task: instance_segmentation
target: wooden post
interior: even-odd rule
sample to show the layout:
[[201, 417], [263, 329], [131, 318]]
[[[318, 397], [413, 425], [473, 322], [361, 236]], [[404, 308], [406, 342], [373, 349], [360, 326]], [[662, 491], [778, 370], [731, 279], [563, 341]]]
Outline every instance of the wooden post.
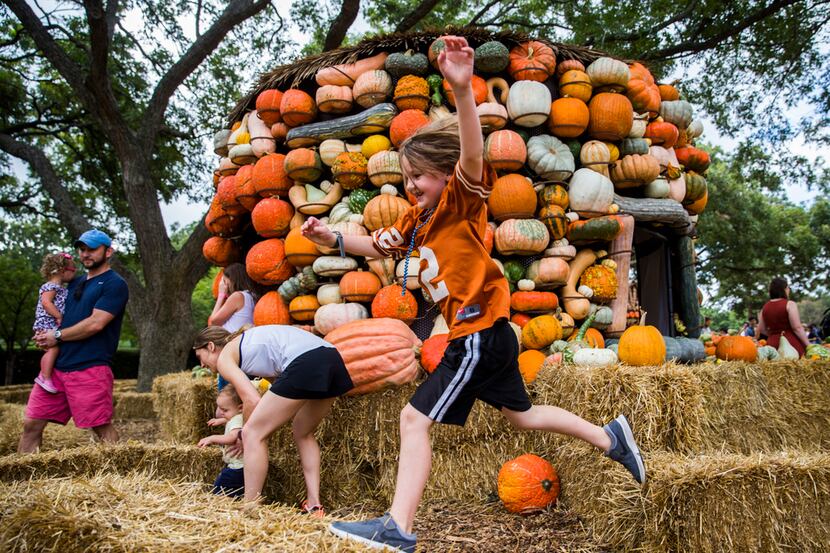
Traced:
[[678, 292], [679, 304], [678, 314], [686, 327], [688, 338], [698, 338], [700, 334], [700, 312], [697, 294], [696, 272], [694, 260], [694, 246], [690, 236], [680, 236], [674, 243], [679, 264], [679, 288]]
[[635, 221], [632, 215], [621, 215], [622, 225], [622, 231], [610, 244], [608, 257], [614, 260], [617, 264], [616, 275], [618, 282], [617, 295], [610, 305], [613, 315], [611, 325], [606, 329], [605, 334], [610, 337], [618, 337], [625, 330], [627, 314], [629, 285], [629, 276]]

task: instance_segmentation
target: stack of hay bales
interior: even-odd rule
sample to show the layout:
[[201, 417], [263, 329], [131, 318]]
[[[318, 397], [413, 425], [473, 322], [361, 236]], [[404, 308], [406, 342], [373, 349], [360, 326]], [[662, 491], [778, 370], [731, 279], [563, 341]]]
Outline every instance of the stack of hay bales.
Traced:
[[[0, 455], [5, 455], [16, 452], [22, 431], [25, 408], [24, 405], [4, 403], [0, 402]], [[93, 439], [92, 431], [76, 428], [73, 423], [65, 426], [49, 424], [44, 431], [42, 448], [44, 451], [65, 449], [91, 443]]]

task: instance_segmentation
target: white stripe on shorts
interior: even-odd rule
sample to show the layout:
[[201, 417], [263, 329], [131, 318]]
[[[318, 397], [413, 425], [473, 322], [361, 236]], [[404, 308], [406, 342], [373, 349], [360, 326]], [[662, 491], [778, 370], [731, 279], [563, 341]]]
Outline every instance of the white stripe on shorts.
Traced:
[[441, 422], [446, 413], [449, 408], [457, 398], [463, 388], [472, 376], [473, 371], [477, 364], [480, 356], [479, 350], [480, 336], [478, 332], [468, 336], [465, 341], [466, 354], [462, 361], [459, 369], [447, 389], [444, 391], [428, 417], [436, 422]]

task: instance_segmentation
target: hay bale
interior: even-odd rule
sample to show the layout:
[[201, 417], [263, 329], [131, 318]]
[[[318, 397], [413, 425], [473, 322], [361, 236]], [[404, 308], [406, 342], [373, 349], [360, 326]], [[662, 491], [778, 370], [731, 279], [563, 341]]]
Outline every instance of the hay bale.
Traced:
[[153, 406], [153, 393], [125, 392], [119, 391], [114, 393], [114, 419], [150, 419], [155, 418]]
[[176, 442], [195, 443], [201, 438], [216, 432], [207, 425], [207, 421], [215, 415], [217, 390], [214, 378], [192, 378], [190, 372], [179, 372], [154, 378], [152, 390], [154, 411], [159, 421], [160, 429], [164, 438]]
[[830, 452], [807, 453], [795, 450], [747, 455], [728, 453], [693, 456], [664, 452], [645, 456], [649, 480], [645, 488], [639, 488], [627, 472], [618, 465], [603, 458], [589, 447], [580, 444], [576, 447], [563, 447], [550, 453], [562, 481], [562, 502], [584, 520], [599, 542], [619, 551], [682, 552], [758, 551], [762, 552], [823, 551], [830, 540], [830, 512], [826, 507], [830, 499]]
[[0, 402], [18, 404], [26, 404], [27, 402], [33, 386], [32, 384], [27, 384], [25, 385], [13, 385], [0, 387]]
[[221, 452], [218, 448], [208, 448], [171, 444], [147, 444], [132, 441], [113, 444], [96, 444], [58, 451], [0, 457], [0, 481], [24, 480], [34, 478], [46, 478], [76, 476], [90, 476], [102, 471], [124, 475], [139, 471], [153, 471], [159, 478], [184, 479], [191, 481], [212, 482], [222, 467]]
[[698, 451], [702, 444], [701, 439], [702, 396], [699, 379], [686, 366], [670, 363], [657, 367], [612, 366], [608, 367], [581, 367], [573, 365], [544, 365], [531, 389], [531, 398], [534, 404], [554, 405], [570, 411], [595, 424], [602, 425], [623, 413], [629, 419], [641, 448], [646, 451], [665, 450], [687, 452]]
[[208, 551], [279, 551], [294, 552], [321, 551], [358, 552], [366, 548], [339, 539], [325, 530], [328, 522], [301, 515], [297, 510], [281, 506], [263, 506], [245, 511], [233, 500], [207, 493], [204, 484], [161, 480], [158, 473], [119, 476], [110, 474], [87, 477], [26, 481], [0, 486], [0, 517], [3, 521], [0, 540], [10, 552], [40, 551], [47, 552], [88, 551], [161, 551], [197, 552]]
[[800, 360], [752, 364], [737, 362], [693, 365], [689, 368], [700, 380], [704, 414], [701, 419], [701, 431], [706, 451], [725, 450], [744, 453], [785, 449], [830, 449], [830, 396], [822, 391], [830, 390], [830, 362]]

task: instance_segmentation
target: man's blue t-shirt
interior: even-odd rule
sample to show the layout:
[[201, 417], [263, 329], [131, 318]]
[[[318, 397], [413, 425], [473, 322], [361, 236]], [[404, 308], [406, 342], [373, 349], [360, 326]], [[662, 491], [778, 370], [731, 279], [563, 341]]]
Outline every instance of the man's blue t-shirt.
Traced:
[[115, 315], [113, 319], [99, 332], [83, 340], [61, 342], [55, 369], [65, 372], [77, 371], [100, 365], [110, 365], [119, 340], [124, 311], [128, 300], [128, 287], [123, 278], [111, 269], [99, 275], [88, 279], [86, 275], [79, 276], [69, 284], [64, 315], [61, 328], [68, 328], [91, 316], [94, 309], [99, 309]]

